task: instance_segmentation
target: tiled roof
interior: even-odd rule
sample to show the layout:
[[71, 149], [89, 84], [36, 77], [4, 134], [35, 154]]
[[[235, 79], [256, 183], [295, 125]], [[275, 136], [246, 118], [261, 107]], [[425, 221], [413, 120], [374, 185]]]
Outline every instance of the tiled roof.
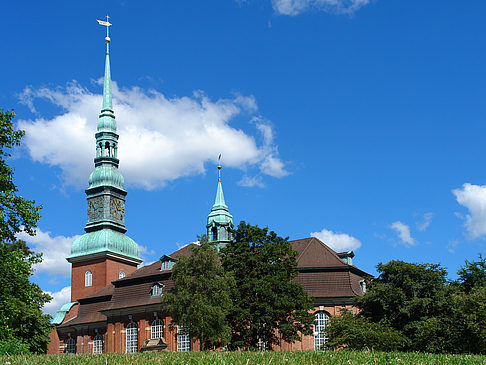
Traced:
[[71, 320], [67, 321], [60, 325], [61, 328], [81, 324], [106, 321], [106, 316], [99, 312], [111, 304], [109, 300], [100, 300], [102, 301], [97, 301], [82, 303], [79, 307], [78, 315]]
[[[293, 280], [303, 285], [308, 294], [315, 298], [332, 298], [353, 297], [362, 295], [360, 282], [366, 273], [357, 268], [342, 261], [335, 252], [317, 238], [312, 237], [289, 242], [298, 253], [297, 259], [299, 275]], [[152, 264], [142, 267], [124, 278], [115, 281], [111, 284], [95, 293], [80, 299], [79, 313], [77, 317], [60, 326], [65, 327], [75, 324], [80, 324], [105, 321], [106, 317], [99, 311], [105, 311], [149, 305], [160, 303], [161, 297], [151, 297], [151, 286], [155, 283], [163, 284], [163, 292], [170, 290], [174, 287], [174, 282], [170, 278], [170, 270], [161, 271], [161, 261], [158, 260]], [[181, 248], [168, 256], [176, 259], [181, 256], [191, 255], [191, 247], [197, 243], [191, 243]]]

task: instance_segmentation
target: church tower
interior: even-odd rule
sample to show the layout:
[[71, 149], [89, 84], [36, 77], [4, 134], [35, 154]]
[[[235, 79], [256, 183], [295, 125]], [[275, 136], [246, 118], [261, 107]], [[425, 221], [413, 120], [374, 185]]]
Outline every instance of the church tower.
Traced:
[[123, 189], [124, 179], [118, 169], [119, 161], [117, 157], [118, 138], [117, 129], [112, 103], [110, 63], [109, 54], [109, 46], [110, 40], [108, 31], [111, 24], [107, 21], [97, 21], [107, 27], [106, 46], [106, 53], [102, 108], [99, 116], [96, 135], [96, 156], [94, 160], [95, 168], [89, 178], [89, 186], [86, 191], [87, 197], [87, 222], [84, 235], [75, 240], [71, 248], [71, 253], [67, 260], [72, 264], [71, 287], [71, 302], [102, 289], [113, 281], [132, 273], [142, 261], [139, 256], [138, 246], [132, 239], [125, 235], [125, 199], [127, 192]]
[[215, 202], [207, 219], [207, 237], [210, 242], [217, 242], [218, 252], [220, 248], [224, 247], [233, 239], [231, 231], [233, 227], [233, 218], [229, 211], [227, 206], [225, 203], [221, 180], [221, 166], [219, 163], [218, 168], [218, 184]]

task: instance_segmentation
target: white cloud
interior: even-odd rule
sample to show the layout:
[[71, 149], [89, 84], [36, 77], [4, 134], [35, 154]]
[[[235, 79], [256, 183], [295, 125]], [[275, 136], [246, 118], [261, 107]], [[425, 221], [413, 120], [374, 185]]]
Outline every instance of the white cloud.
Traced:
[[417, 229], [422, 232], [426, 230], [430, 225], [435, 214], [433, 212], [423, 213], [423, 221], [417, 223]]
[[245, 175], [238, 183], [238, 185], [246, 187], [263, 187], [265, 186], [262, 180], [261, 176], [249, 176]]
[[358, 249], [362, 244], [359, 240], [347, 234], [341, 233], [336, 233], [329, 230], [324, 229], [319, 232], [314, 232], [310, 233], [311, 236], [317, 238], [323, 242], [331, 248], [337, 252], [341, 252]]
[[[258, 167], [263, 174], [275, 177], [282, 177], [288, 174], [283, 163], [278, 156], [278, 149], [274, 142], [273, 128], [259, 117], [254, 117], [249, 125], [256, 125], [257, 132], [253, 135], [232, 126], [231, 122], [237, 117], [247, 114], [254, 115], [257, 111], [257, 104], [252, 96], [237, 95], [230, 99], [210, 100], [203, 92], [195, 92], [193, 97], [168, 98], [154, 89], [147, 92], [137, 87], [122, 90], [114, 82], [112, 86], [115, 112], [118, 124], [120, 169], [124, 176], [127, 185], [151, 189], [164, 186], [167, 182], [181, 177], [204, 173], [207, 162], [215, 162], [218, 155], [222, 153], [225, 166], [245, 170], [251, 167]], [[62, 109], [62, 113], [50, 119], [21, 120], [18, 127], [26, 131], [25, 142], [32, 160], [61, 168], [64, 183], [79, 188], [86, 187], [89, 175], [94, 168], [93, 159], [95, 153], [94, 138], [102, 98], [100, 94], [94, 94], [74, 81], [65, 88], [50, 89], [46, 88], [36, 89], [26, 88], [21, 97], [23, 102], [33, 108], [35, 98], [43, 99]], [[258, 144], [256, 140], [260, 133], [263, 137], [263, 144]]]
[[53, 315], [60, 309], [62, 305], [71, 302], [71, 286], [62, 288], [59, 292], [51, 292], [47, 291], [46, 293], [52, 296], [53, 298], [50, 302], [44, 305], [43, 310], [44, 313]]
[[469, 183], [464, 183], [462, 188], [456, 189], [452, 191], [455, 196], [458, 203], [468, 209], [469, 211], [465, 218], [466, 220], [465, 225], [471, 239], [482, 237], [486, 235], [486, 185], [473, 185]]
[[370, 3], [372, 0], [272, 0], [273, 9], [279, 14], [294, 16], [311, 9], [315, 9], [338, 14], [352, 14], [364, 6]]
[[71, 273], [71, 264], [65, 260], [70, 254], [71, 245], [78, 236], [78, 235], [70, 237], [58, 236], [51, 236], [51, 232], [44, 232], [37, 228], [35, 236], [30, 236], [24, 232], [20, 232], [16, 238], [26, 241], [28, 246], [35, 252], [39, 253], [43, 253], [43, 261], [39, 264], [35, 265], [36, 272], [45, 272], [51, 275], [60, 275], [64, 277], [69, 277]]
[[416, 245], [417, 241], [411, 236], [410, 227], [407, 225], [399, 221], [396, 221], [389, 226], [389, 228], [395, 230], [397, 233], [401, 241], [400, 243], [401, 243], [407, 246], [411, 246]]

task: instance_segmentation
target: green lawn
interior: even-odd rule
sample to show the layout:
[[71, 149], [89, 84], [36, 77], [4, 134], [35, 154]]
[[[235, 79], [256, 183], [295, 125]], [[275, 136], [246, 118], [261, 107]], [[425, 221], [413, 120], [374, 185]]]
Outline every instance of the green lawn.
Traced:
[[280, 364], [341, 364], [345, 365], [352, 364], [422, 364], [426, 365], [433, 364], [486, 364], [486, 356], [466, 355], [437, 355], [418, 353], [391, 353], [369, 352], [349, 352], [345, 351], [335, 352], [226, 352], [158, 353], [132, 354], [77, 355], [34, 355], [0, 356], [0, 365], [49, 364], [131, 364], [174, 364], [189, 365], [196, 364], [204, 365], [208, 364], [242, 365], [257, 364], [261, 365]]

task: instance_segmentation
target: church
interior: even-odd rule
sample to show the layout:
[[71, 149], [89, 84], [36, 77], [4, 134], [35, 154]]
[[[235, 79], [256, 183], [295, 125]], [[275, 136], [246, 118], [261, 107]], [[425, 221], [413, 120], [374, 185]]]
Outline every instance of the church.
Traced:
[[[94, 169], [89, 178], [89, 186], [87, 190], [87, 222], [85, 228], [86, 233], [74, 241], [67, 259], [71, 264], [71, 302], [63, 305], [57, 312], [53, 320], [55, 327], [51, 332], [48, 353], [129, 353], [158, 350], [185, 352], [199, 349], [199, 345], [185, 328], [171, 325], [171, 319], [161, 306], [161, 297], [175, 286], [170, 277], [172, 268], [180, 256], [190, 255], [192, 243], [170, 254], [164, 254], [157, 262], [137, 268], [142, 263], [137, 243], [126, 235], [125, 220], [125, 200], [128, 192], [124, 190], [124, 179], [119, 170], [117, 127], [112, 102], [108, 27], [110, 23], [98, 21], [107, 27], [105, 71], [104, 75], [102, 107], [97, 124]], [[337, 253], [316, 238], [312, 237], [290, 241], [294, 250], [298, 252], [296, 281], [301, 284], [313, 299], [315, 320], [314, 335], [302, 337], [301, 342], [289, 343], [283, 342], [272, 350], [319, 350], [325, 347], [326, 339], [322, 330], [327, 324], [330, 316], [337, 315], [342, 307], [355, 311], [351, 300], [366, 293], [365, 277], [369, 275], [352, 264], [353, 251]], [[221, 247], [231, 241], [230, 230], [233, 226], [233, 218], [225, 202], [220, 173], [215, 202], [207, 218], [207, 235]]]

